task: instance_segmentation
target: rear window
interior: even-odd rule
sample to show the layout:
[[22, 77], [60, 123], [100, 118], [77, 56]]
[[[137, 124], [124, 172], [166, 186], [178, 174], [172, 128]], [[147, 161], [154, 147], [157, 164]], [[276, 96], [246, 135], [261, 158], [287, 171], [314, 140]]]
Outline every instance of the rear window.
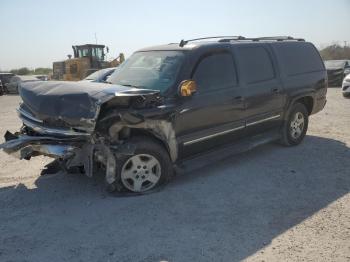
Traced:
[[270, 80], [274, 78], [275, 74], [273, 66], [272, 61], [268, 52], [264, 47], [260, 46], [261, 47], [240, 47], [238, 54], [239, 64], [242, 72], [247, 83], [250, 84]]
[[316, 49], [312, 44], [308, 43], [275, 43], [274, 48], [279, 60], [287, 75], [290, 76], [306, 73], [315, 72], [324, 70], [323, 63]]

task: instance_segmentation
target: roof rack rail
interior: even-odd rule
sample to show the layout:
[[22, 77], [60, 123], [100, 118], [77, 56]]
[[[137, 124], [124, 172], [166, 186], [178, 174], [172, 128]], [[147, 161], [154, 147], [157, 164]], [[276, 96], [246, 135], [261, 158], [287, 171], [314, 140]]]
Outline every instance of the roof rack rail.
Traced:
[[290, 36], [273, 36], [271, 37], [263, 37], [251, 38], [241, 37], [240, 39], [232, 38], [227, 38], [219, 40], [219, 42], [228, 42], [237, 40], [250, 41], [305, 41], [305, 39], [299, 38], [294, 38]]
[[215, 36], [213, 37], [207, 37], [192, 39], [188, 40], [184, 40], [182, 39], [179, 44], [180, 47], [186, 46], [185, 45], [189, 42], [201, 40], [212, 39], [224, 38], [227, 39], [229, 38], [233, 40], [236, 39], [238, 40], [242, 38], [243, 39], [245, 38], [242, 36]]
[[211, 37], [206, 37], [193, 39], [187, 40], [181, 40], [179, 44], [180, 47], [183, 47], [190, 42], [194, 41], [212, 39], [219, 39], [218, 42], [222, 42], [239, 41], [305, 41], [305, 39], [301, 38], [294, 38], [290, 36], [273, 36], [263, 37], [249, 38], [241, 36], [215, 36]]

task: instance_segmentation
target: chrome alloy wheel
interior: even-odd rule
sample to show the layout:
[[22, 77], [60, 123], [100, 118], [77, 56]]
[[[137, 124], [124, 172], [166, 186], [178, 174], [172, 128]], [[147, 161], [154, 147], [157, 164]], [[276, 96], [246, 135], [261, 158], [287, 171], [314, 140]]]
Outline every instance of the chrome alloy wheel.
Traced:
[[293, 139], [297, 139], [302, 135], [304, 128], [305, 122], [304, 115], [300, 112], [296, 112], [296, 113], [290, 124], [290, 134]]
[[124, 186], [128, 189], [134, 192], [143, 192], [148, 190], [154, 187], [158, 182], [161, 176], [161, 167], [160, 163], [154, 156], [147, 154], [138, 154], [129, 158], [124, 164], [122, 168], [121, 175], [121, 180]]

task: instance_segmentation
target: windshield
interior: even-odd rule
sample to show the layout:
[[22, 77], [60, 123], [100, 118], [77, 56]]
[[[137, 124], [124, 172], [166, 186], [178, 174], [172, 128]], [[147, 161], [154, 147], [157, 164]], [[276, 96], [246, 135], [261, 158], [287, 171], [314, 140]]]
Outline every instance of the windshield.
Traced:
[[344, 67], [346, 61], [342, 60], [327, 60], [329, 61], [325, 61], [325, 67], [328, 68], [340, 68]]
[[175, 51], [150, 51], [146, 52], [139, 52], [135, 53], [121, 65], [118, 68], [110, 77], [108, 81], [112, 83], [127, 86], [164, 91], [175, 83], [181, 65], [184, 59], [184, 55], [183, 52]]

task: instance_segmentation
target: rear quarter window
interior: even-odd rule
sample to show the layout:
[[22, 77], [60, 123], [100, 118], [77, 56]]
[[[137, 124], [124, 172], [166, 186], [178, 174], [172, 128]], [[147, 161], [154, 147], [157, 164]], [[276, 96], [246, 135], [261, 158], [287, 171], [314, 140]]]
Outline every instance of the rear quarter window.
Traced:
[[294, 43], [278, 43], [274, 44], [274, 49], [280, 63], [286, 74], [286, 75], [290, 76], [307, 73], [315, 72], [324, 70], [323, 63], [317, 50], [312, 44], [308, 43], [301, 43], [298, 42]]
[[270, 56], [267, 50], [262, 46], [258, 46], [256, 47], [239, 47], [237, 54], [241, 71], [247, 84], [251, 84], [270, 80], [275, 78], [275, 74], [272, 61]]

